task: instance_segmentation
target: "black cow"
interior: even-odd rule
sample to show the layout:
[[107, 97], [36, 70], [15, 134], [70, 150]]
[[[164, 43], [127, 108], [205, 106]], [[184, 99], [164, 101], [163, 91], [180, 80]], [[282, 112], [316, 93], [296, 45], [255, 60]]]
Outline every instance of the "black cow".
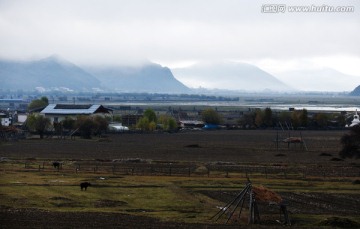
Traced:
[[86, 191], [88, 186], [91, 186], [91, 183], [87, 182], [84, 182], [80, 184], [81, 190], [82, 192], [84, 188], [85, 192]]
[[59, 169], [61, 164], [62, 163], [56, 161], [52, 163], [53, 166], [56, 170], [56, 168]]

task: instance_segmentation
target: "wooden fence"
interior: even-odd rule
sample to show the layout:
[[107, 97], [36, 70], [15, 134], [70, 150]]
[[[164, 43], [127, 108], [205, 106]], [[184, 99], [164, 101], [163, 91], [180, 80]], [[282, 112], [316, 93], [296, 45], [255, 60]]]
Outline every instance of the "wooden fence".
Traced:
[[180, 163], [146, 163], [142, 162], [138, 163], [109, 162], [89, 161], [67, 161], [61, 162], [59, 167], [54, 168], [51, 161], [24, 161], [24, 169], [35, 171], [71, 173], [104, 173], [116, 175], [128, 175], [159, 176], [189, 176], [226, 177], [244, 177], [257, 178], [280, 179], [293, 179], [320, 178], [343, 178], [347, 177], [360, 178], [360, 168], [355, 166], [340, 166], [334, 165], [320, 166], [314, 165], [290, 167], [279, 165], [264, 165], [260, 166], [256, 165], [234, 165], [202, 164], [188, 163], [184, 164]]

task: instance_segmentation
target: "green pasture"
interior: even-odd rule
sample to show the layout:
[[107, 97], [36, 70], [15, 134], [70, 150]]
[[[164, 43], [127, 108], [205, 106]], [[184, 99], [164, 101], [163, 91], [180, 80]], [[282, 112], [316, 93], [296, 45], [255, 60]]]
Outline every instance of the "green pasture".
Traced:
[[[219, 209], [224, 203], [204, 195], [202, 191], [241, 191], [247, 182], [246, 178], [230, 177], [218, 177], [196, 176], [192, 177], [162, 176], [146, 176], [116, 175], [109, 173], [80, 173], [51, 170], [45, 171], [33, 169], [28, 171], [21, 163], [2, 162], [0, 166], [0, 204], [2, 208], [33, 208], [51, 211], [84, 212], [109, 212], [131, 214], [154, 217], [166, 221], [171, 221], [193, 223], [216, 223], [209, 220]], [[251, 180], [254, 185], [262, 185], [276, 192], [317, 192], [347, 194], [360, 194], [360, 185], [354, 185], [351, 180], [323, 180], [319, 179], [305, 180], [255, 178]], [[295, 215], [291, 216], [305, 226], [327, 217], [323, 215]], [[87, 191], [81, 191], [79, 184], [84, 181], [88, 181], [92, 184]], [[348, 216], [356, 220], [360, 221], [358, 216]]]

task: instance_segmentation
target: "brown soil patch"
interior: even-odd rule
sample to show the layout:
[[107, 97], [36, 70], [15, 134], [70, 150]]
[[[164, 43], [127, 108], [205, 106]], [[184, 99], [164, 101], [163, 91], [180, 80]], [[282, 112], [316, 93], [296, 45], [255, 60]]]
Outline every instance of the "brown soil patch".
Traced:
[[269, 189], [262, 186], [252, 186], [252, 191], [254, 192], [256, 201], [261, 202], [269, 203], [274, 202], [279, 204], [282, 200], [281, 196], [278, 194], [274, 192]]
[[219, 228], [233, 229], [246, 228], [246, 226], [242, 227], [238, 225], [230, 225], [198, 224], [190, 224], [174, 222], [164, 222], [153, 218], [147, 217], [115, 213], [89, 212], [52, 212], [33, 209], [5, 209], [0, 207], [0, 222], [1, 228], [8, 229], [12, 228], [16, 229], [21, 228], [53, 228], [57, 229], [62, 228], [118, 228], [141, 229], [145, 228], [150, 229], [170, 229], [174, 228], [195, 229], [207, 228], [209, 229], [214, 228], [221, 229]]
[[112, 200], [102, 199], [104, 200], [97, 200], [94, 204], [94, 206], [98, 208], [117, 207], [127, 205], [128, 203], [124, 201], [120, 201]]
[[[34, 141], [32, 140], [22, 140], [5, 144], [0, 144], [0, 156], [3, 157], [19, 159], [20, 158], [46, 158], [50, 160], [69, 159], [73, 159], [77, 160], [90, 159], [108, 160], [130, 158], [137, 158], [167, 161], [192, 161], [209, 162], [219, 161], [241, 163], [245, 162], [250, 163], [313, 163], [315, 160], [318, 163], [329, 163], [329, 158], [318, 155], [323, 152], [337, 155], [341, 148], [340, 138], [346, 131], [303, 131], [302, 135], [309, 151], [304, 151], [297, 145], [291, 144], [289, 150], [286, 144], [280, 143], [278, 150], [274, 141], [276, 138], [276, 131], [270, 130], [221, 130], [219, 131], [206, 131], [179, 133], [170, 133], [132, 134], [130, 133], [109, 135], [110, 141], [104, 142], [100, 142], [95, 138], [91, 140], [78, 139], [74, 140], [67, 139], [63, 140], [54, 138]], [[276, 154], [283, 154], [287, 157], [277, 157]], [[299, 134], [294, 131], [293, 135]], [[332, 163], [343, 163], [341, 161]]]

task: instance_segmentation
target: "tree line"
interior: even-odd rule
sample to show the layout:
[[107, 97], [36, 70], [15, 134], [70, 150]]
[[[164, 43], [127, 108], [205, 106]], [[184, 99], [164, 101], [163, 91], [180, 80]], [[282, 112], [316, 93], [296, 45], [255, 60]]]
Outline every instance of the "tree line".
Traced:
[[346, 119], [345, 115], [341, 114], [323, 113], [315, 113], [310, 116], [306, 109], [289, 111], [273, 112], [271, 108], [267, 108], [263, 109], [256, 109], [253, 111], [245, 114], [238, 120], [238, 124], [243, 128], [269, 128], [280, 127], [280, 125], [289, 125], [285, 128], [299, 129], [297, 128], [318, 129], [323, 129], [329, 127], [341, 128], [345, 127], [346, 123]]

